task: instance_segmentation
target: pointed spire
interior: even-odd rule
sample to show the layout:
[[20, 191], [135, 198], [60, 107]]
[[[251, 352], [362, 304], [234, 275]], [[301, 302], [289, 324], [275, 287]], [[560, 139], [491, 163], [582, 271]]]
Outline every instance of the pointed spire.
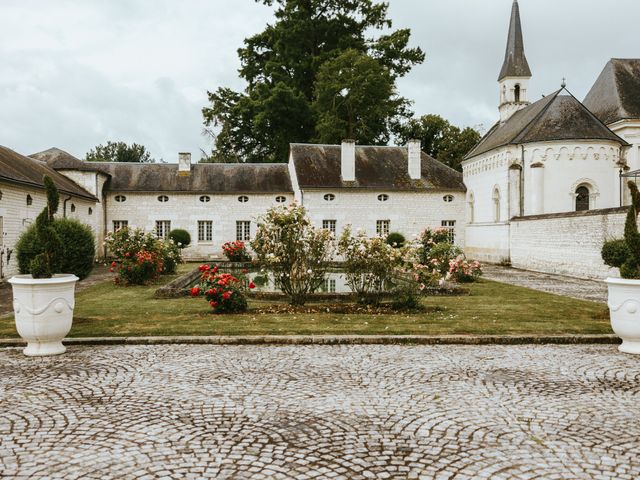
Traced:
[[499, 81], [506, 77], [531, 77], [531, 72], [524, 51], [524, 45], [520, 17], [518, 1], [514, 0], [512, 7], [511, 17], [506, 50], [504, 62], [499, 77]]

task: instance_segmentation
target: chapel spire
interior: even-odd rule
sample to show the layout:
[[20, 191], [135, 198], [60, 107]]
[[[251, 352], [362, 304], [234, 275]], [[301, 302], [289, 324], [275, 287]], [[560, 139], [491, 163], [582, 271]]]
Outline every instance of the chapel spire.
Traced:
[[526, 58], [524, 50], [524, 46], [520, 16], [518, 0], [514, 0], [513, 2], [505, 56], [503, 65], [498, 79], [499, 81], [506, 77], [531, 77], [531, 71]]

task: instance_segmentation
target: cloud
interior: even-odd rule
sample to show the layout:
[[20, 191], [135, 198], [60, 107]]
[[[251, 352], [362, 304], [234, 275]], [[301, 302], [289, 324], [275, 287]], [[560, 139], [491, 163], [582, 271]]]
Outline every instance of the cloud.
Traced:
[[[239, 64], [236, 52], [245, 38], [262, 30], [272, 20], [272, 10], [251, 0], [112, 0], [105, 2], [94, 0], [1, 0], [0, 13], [4, 25], [0, 32], [0, 144], [29, 154], [55, 145], [81, 157], [93, 146], [111, 139], [146, 144], [154, 157], [176, 162], [177, 151], [191, 151], [197, 156], [198, 148], [208, 148], [208, 140], [202, 136], [201, 108], [207, 103], [206, 91], [225, 85], [239, 90], [244, 86], [237, 74]], [[416, 114], [438, 113], [458, 124], [490, 126], [497, 118], [497, 76], [503, 58], [511, 0], [423, 0], [390, 0], [390, 13], [395, 28], [406, 27], [413, 29], [412, 43], [424, 48], [428, 60], [399, 82], [400, 93], [413, 100]], [[616, 0], [615, 4], [594, 0], [520, 0], [526, 50], [533, 73], [529, 96], [535, 99], [558, 88], [564, 76], [570, 89], [578, 98], [583, 98], [609, 57], [638, 57], [636, 20], [640, 15], [640, 3], [635, 0]]]

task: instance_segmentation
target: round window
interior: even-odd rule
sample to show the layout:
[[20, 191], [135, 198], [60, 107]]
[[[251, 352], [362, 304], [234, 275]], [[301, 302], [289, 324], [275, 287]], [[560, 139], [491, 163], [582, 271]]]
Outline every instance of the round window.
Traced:
[[247, 196], [239, 196], [238, 199], [239, 202], [243, 203], [247, 203], [249, 199]]
[[385, 202], [389, 200], [389, 196], [386, 194], [381, 194], [376, 198], [381, 202]]
[[451, 195], [445, 195], [443, 198], [444, 201], [448, 203], [451, 203], [454, 199], [455, 198]]
[[284, 203], [286, 201], [286, 197], [282, 196], [277, 196], [276, 198], [276, 202], [279, 203]]
[[199, 198], [200, 202], [201, 202], [205, 203], [210, 202], [211, 199], [210, 196], [209, 196], [204, 195]]
[[162, 195], [158, 196], [158, 201], [165, 203], [166, 202], [169, 200], [169, 197], [165, 195]]
[[115, 201], [121, 203], [126, 201], [126, 197], [122, 195], [118, 195], [115, 197]]
[[330, 202], [335, 200], [335, 195], [330, 193], [324, 195], [324, 200]]

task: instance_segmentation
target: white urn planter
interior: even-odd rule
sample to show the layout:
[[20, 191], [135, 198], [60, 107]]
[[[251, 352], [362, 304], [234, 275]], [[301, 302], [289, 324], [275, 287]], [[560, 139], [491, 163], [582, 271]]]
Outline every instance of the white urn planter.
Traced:
[[619, 347], [619, 351], [632, 354], [640, 354], [640, 280], [636, 280], [617, 278], [607, 278], [606, 282], [608, 286], [608, 304], [610, 312], [611, 323], [614, 333], [622, 339], [622, 343]]
[[75, 302], [75, 285], [79, 278], [71, 274], [58, 274], [51, 278], [35, 279], [30, 275], [19, 275], [12, 277], [8, 282], [12, 284], [13, 292], [15, 320], [18, 334], [29, 343], [22, 353], [29, 356], [41, 356], [63, 354], [66, 350], [62, 341], [71, 329]]

